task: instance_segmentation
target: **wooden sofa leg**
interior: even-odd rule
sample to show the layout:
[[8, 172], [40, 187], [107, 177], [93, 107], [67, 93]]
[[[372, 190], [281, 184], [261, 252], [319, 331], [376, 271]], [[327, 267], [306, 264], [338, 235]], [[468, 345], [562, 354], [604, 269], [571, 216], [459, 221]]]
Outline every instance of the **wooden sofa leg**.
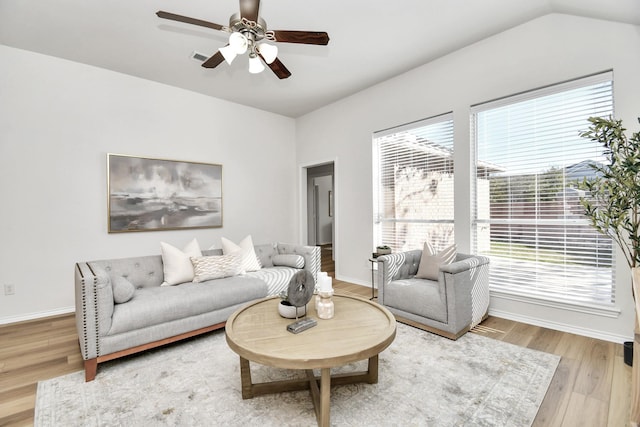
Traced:
[[96, 376], [97, 372], [97, 358], [93, 358], [93, 359], [86, 360], [84, 361], [85, 373], [85, 382], [89, 382], [94, 380]]

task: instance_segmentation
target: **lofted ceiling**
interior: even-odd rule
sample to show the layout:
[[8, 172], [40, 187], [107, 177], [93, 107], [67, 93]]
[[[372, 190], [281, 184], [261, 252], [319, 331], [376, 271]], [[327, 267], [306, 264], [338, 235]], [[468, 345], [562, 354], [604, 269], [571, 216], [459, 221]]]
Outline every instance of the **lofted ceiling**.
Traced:
[[640, 0], [408, 0], [261, 0], [260, 13], [270, 30], [296, 30], [327, 31], [330, 37], [329, 46], [301, 45], [278, 42], [279, 58], [293, 74], [288, 79], [280, 80], [268, 69], [257, 75], [247, 73], [248, 55], [237, 58], [230, 66], [224, 62], [214, 69], [206, 69], [190, 56], [194, 51], [208, 56], [227, 43], [228, 33], [159, 18], [154, 13], [161, 10], [226, 25], [230, 16], [239, 10], [238, 0], [0, 0], [0, 44], [36, 52], [127, 74], [291, 117], [297, 117], [487, 37], [549, 13], [563, 13], [640, 25]]

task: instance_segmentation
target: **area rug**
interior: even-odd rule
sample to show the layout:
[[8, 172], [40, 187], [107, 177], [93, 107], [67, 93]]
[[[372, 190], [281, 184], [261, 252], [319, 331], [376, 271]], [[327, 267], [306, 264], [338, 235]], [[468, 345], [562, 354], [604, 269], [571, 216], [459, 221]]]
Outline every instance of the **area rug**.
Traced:
[[[528, 349], [469, 333], [453, 341], [398, 323], [396, 340], [379, 356], [379, 384], [353, 384], [333, 387], [331, 391], [331, 424], [336, 426], [529, 426], [533, 421], [560, 360], [558, 356]], [[309, 392], [301, 391], [262, 396], [247, 400], [242, 400], [238, 356], [227, 347], [223, 330], [200, 337], [100, 365], [96, 380], [85, 384], [83, 371], [38, 383], [34, 426], [316, 426], [317, 422]], [[253, 382], [298, 376], [301, 372], [276, 369], [251, 363]], [[365, 370], [367, 362], [357, 362], [331, 372]]]

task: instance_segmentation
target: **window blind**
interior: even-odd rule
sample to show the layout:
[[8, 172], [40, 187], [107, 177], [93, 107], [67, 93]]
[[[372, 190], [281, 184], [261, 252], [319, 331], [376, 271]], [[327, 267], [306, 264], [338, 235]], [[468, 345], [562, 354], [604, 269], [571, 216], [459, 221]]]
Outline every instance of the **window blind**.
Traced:
[[374, 133], [373, 137], [374, 147], [374, 236], [376, 243], [390, 246], [394, 252], [422, 248], [425, 241], [429, 241], [436, 249], [441, 249], [454, 241], [453, 222], [454, 218], [453, 203], [453, 126], [452, 113]]
[[579, 182], [594, 176], [590, 163], [604, 161], [602, 146], [579, 136], [589, 125], [588, 118], [592, 116], [608, 117], [613, 114], [613, 88], [612, 73], [608, 72], [472, 107], [471, 124], [476, 154], [476, 166], [474, 243], [476, 252], [491, 257], [490, 286], [492, 290], [570, 303], [609, 306], [615, 303], [612, 241], [592, 228], [583, 212], [579, 198], [590, 196], [580, 189]]

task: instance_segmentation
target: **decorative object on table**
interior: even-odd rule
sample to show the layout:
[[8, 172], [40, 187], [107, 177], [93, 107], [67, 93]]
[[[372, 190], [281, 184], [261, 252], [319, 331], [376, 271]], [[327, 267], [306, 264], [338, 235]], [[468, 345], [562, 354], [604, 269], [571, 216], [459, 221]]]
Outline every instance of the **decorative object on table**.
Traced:
[[222, 227], [222, 165], [204, 163], [137, 157], [109, 153], [107, 157], [108, 187], [108, 232], [149, 231]]
[[281, 316], [287, 318], [296, 318], [306, 316], [307, 304], [312, 299], [315, 283], [312, 273], [306, 270], [301, 270], [294, 275], [290, 281], [286, 295], [283, 291], [280, 295], [282, 300], [278, 306], [278, 310]]
[[320, 319], [331, 319], [334, 315], [334, 305], [332, 298], [334, 292], [332, 286], [332, 280], [326, 273], [322, 274], [322, 272], [318, 274], [318, 294], [316, 298], [316, 306], [317, 314]]
[[325, 273], [321, 271], [317, 273], [317, 278], [315, 292], [315, 309], [317, 313], [319, 302], [321, 298], [319, 294], [320, 287], [328, 288], [327, 287], [332, 288], [331, 282], [331, 278], [326, 271]]
[[388, 246], [386, 245], [376, 246], [376, 252], [372, 254], [374, 258], [378, 256], [391, 254], [391, 248]]
[[287, 326], [287, 331], [296, 334], [304, 331], [313, 327], [317, 325], [317, 322], [314, 318], [306, 317], [288, 325]]
[[283, 298], [278, 305], [278, 312], [282, 317], [290, 319], [295, 319], [306, 315], [306, 307], [299, 307], [293, 306], [290, 302]]

